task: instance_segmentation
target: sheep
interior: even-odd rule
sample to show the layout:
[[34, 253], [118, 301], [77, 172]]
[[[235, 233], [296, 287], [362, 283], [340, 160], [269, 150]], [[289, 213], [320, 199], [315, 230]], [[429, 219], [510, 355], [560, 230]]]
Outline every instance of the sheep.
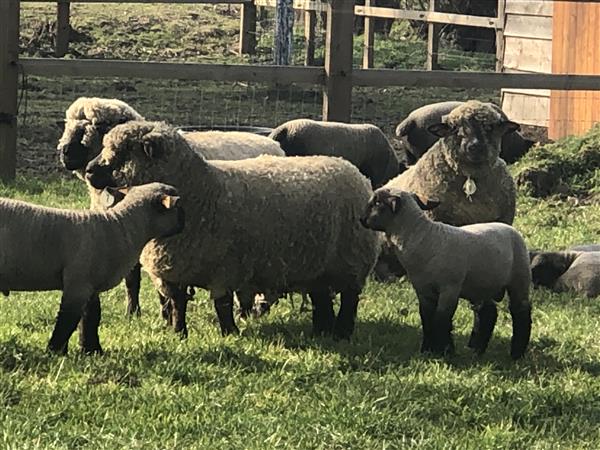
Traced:
[[[359, 296], [379, 250], [378, 234], [361, 228], [358, 218], [371, 193], [368, 181], [349, 163], [339, 158], [322, 157], [284, 158], [267, 155], [241, 161], [207, 161], [198, 153], [173, 129], [163, 123], [131, 122], [114, 128], [105, 138], [102, 153], [87, 166], [86, 178], [95, 187], [137, 185], [148, 181], [175, 182], [188, 203], [189, 227], [173, 241], [150, 243], [142, 252], [141, 263], [161, 293], [172, 300], [175, 331], [188, 335], [185, 320], [186, 299], [181, 286], [196, 286], [210, 290], [223, 335], [238, 332], [232, 313], [232, 291], [239, 290], [249, 292], [309, 292], [313, 303], [313, 332], [317, 334], [333, 332], [337, 337], [346, 338], [352, 334]], [[341, 293], [341, 307], [336, 321], [329, 289]]]
[[507, 120], [493, 105], [470, 100], [443, 117], [441, 123], [430, 126], [429, 130], [442, 138], [413, 166], [387, 184], [397, 189], [413, 192], [425, 198], [436, 198], [441, 202], [441, 206], [429, 212], [430, 218], [452, 225], [459, 226], [482, 222], [501, 222], [511, 225], [514, 219], [516, 204], [516, 187], [504, 161], [498, 158], [502, 136], [517, 129], [519, 125]]
[[287, 122], [279, 126], [270, 134], [270, 138], [280, 143], [281, 147], [287, 156], [306, 156], [315, 155], [336, 156], [344, 158], [359, 168], [360, 172], [368, 178], [375, 189], [403, 171], [404, 167], [398, 158], [389, 141], [380, 129], [374, 125], [368, 124], [351, 124], [331, 122], [322, 122], [306, 119], [295, 119]]
[[578, 251], [572, 249], [561, 252], [530, 252], [532, 281], [534, 286], [543, 286], [557, 292], [573, 291], [591, 298], [600, 295], [600, 251], [593, 251], [598, 246], [580, 246], [574, 248], [585, 249]]
[[495, 303], [500, 301], [507, 291], [510, 299], [509, 308], [512, 317], [513, 333], [511, 345], [511, 356], [516, 360], [523, 355], [529, 342], [531, 330], [531, 306], [529, 300], [529, 288], [531, 281], [528, 253], [524, 240], [514, 228], [502, 223], [483, 223], [458, 227], [432, 221], [423, 211], [435, 208], [440, 202], [429, 200], [425, 201], [415, 194], [393, 188], [389, 184], [375, 191], [361, 219], [364, 226], [374, 230], [384, 232], [394, 245], [397, 256], [404, 267], [418, 298], [423, 331], [422, 352], [451, 353], [454, 349], [452, 337], [452, 320], [460, 297], [471, 301], [475, 315], [473, 328], [468, 345], [480, 355], [486, 350], [498, 317]]
[[[403, 138], [406, 144], [406, 160], [409, 164], [413, 164], [422, 157], [424, 153], [438, 141], [439, 137], [428, 130], [429, 127], [441, 122], [442, 117], [448, 114], [458, 107], [462, 106], [465, 102], [453, 101], [446, 101], [423, 106], [413, 111], [396, 127], [396, 136]], [[534, 141], [526, 139], [516, 130], [505, 134], [502, 138], [500, 157], [508, 164], [515, 162], [529, 150], [533, 145]], [[500, 111], [502, 111], [497, 106], [490, 103]], [[502, 113], [507, 121], [508, 120], [503, 112]]]
[[62, 290], [63, 294], [54, 330], [48, 345], [50, 351], [66, 354], [68, 341], [80, 319], [80, 346], [84, 353], [102, 353], [98, 333], [100, 310], [99, 293], [114, 287], [137, 262], [144, 246], [152, 239], [160, 238], [169, 243], [168, 238], [180, 232], [184, 226], [183, 210], [178, 206], [179, 198], [176, 189], [166, 184], [153, 183], [147, 185], [131, 188], [126, 195], [115, 189], [107, 188], [104, 194], [108, 207], [121, 200], [118, 204], [108, 211], [82, 211], [47, 208], [16, 200], [0, 199], [0, 215], [2, 219], [2, 228], [0, 234], [0, 292]]
[[[118, 99], [80, 97], [71, 104], [65, 114], [65, 125], [63, 134], [59, 141], [58, 148], [61, 161], [65, 168], [74, 172], [76, 176], [83, 180], [87, 164], [101, 152], [103, 136], [115, 126], [133, 120], [143, 120], [142, 116], [128, 104]], [[192, 132], [184, 134], [187, 139], [194, 144], [194, 148], [208, 159], [228, 159], [235, 160], [255, 157], [261, 154], [284, 155], [279, 145], [266, 137], [242, 132]], [[139, 295], [141, 279], [140, 265], [136, 265], [125, 280], [127, 296], [127, 316], [140, 315]], [[91, 209], [102, 209], [101, 192], [87, 185], [91, 203]], [[168, 312], [163, 310], [163, 317], [169, 321]], [[165, 301], [161, 297], [161, 302], [164, 306]]]

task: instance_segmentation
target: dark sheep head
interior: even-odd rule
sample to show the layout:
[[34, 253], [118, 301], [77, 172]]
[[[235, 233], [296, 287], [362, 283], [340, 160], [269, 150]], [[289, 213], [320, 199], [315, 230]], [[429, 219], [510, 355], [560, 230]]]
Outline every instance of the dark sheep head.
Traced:
[[157, 122], [134, 121], [114, 127], [105, 137], [102, 152], [86, 166], [86, 179], [95, 189], [102, 189], [107, 186], [133, 186], [159, 180], [163, 182], [167, 173], [177, 174], [180, 168], [176, 167], [166, 168], [171, 163], [180, 165], [180, 162], [170, 160], [169, 156], [174, 152], [174, 148], [178, 146], [184, 147], [192, 151], [183, 137], [173, 128], [163, 123]]
[[396, 217], [408, 208], [419, 208], [425, 211], [433, 209], [439, 205], [438, 201], [421, 199], [417, 194], [409, 192], [397, 190], [392, 191], [386, 188], [382, 188], [375, 191], [368, 203], [365, 211], [360, 219], [362, 226], [378, 231], [387, 231], [390, 225]]
[[451, 113], [442, 117], [441, 123], [434, 124], [427, 128], [429, 132], [445, 140], [445, 144], [457, 162], [474, 166], [485, 165], [491, 165], [499, 158], [503, 136], [519, 129], [519, 125], [509, 120], [506, 116], [496, 105], [474, 101], [470, 101], [454, 109]]
[[565, 252], [530, 252], [530, 266], [532, 277], [532, 282], [534, 286], [552, 287], [561, 275], [562, 276], [569, 268], [575, 259], [576, 254]]

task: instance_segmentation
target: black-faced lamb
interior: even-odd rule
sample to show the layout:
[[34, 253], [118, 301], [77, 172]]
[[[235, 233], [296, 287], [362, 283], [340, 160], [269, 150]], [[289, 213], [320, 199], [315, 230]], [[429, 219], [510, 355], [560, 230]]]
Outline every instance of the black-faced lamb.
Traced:
[[486, 350], [497, 319], [496, 302], [500, 301], [507, 291], [510, 299], [509, 308], [512, 317], [513, 333], [511, 345], [511, 356], [516, 359], [523, 355], [529, 342], [531, 329], [531, 308], [529, 300], [529, 288], [531, 281], [528, 252], [524, 240], [514, 228], [502, 223], [485, 223], [456, 227], [432, 221], [423, 211], [437, 207], [437, 202], [423, 200], [414, 194], [385, 186], [375, 191], [361, 220], [365, 227], [385, 233], [394, 245], [397, 256], [405, 269], [418, 297], [423, 330], [422, 351], [442, 353], [453, 352], [452, 321], [460, 297], [471, 301], [475, 313], [474, 324], [468, 346], [481, 354]]
[[405, 167], [399, 160], [389, 141], [382, 131], [374, 125], [368, 124], [351, 124], [332, 122], [322, 122], [306, 119], [296, 119], [286, 122], [278, 127], [270, 134], [270, 138], [280, 143], [281, 147], [287, 156], [303, 156], [320, 155], [341, 157], [347, 160], [359, 168], [360, 172], [370, 180], [373, 187], [379, 187], [403, 171]]
[[534, 286], [544, 286], [556, 292], [562, 292], [571, 291], [589, 297], [595, 297], [600, 295], [600, 251], [594, 250], [599, 246], [591, 245], [589, 246], [578, 246], [566, 251], [558, 252], [530, 252], [532, 281]]
[[498, 108], [490, 104], [473, 101], [469, 101], [456, 108], [449, 114], [443, 117], [442, 122], [431, 126], [429, 130], [442, 137], [416, 164], [388, 183], [389, 187], [416, 193], [423, 198], [435, 198], [440, 201], [440, 206], [428, 213], [432, 219], [456, 226], [485, 222], [500, 222], [512, 224], [514, 218], [516, 205], [516, 187], [504, 161], [499, 158], [501, 140], [504, 135], [517, 129], [518, 125], [508, 120], [498, 112]]
[[[423, 106], [411, 112], [396, 128], [396, 135], [404, 139], [406, 146], [406, 160], [409, 164], [413, 164], [422, 157], [425, 152], [430, 148], [439, 140], [439, 136], [429, 131], [429, 127], [442, 122], [442, 118], [458, 107], [462, 106], [465, 102], [453, 101], [446, 101]], [[516, 161], [528, 151], [535, 142], [524, 138], [519, 131], [515, 130], [506, 134], [502, 137], [500, 157], [507, 163], [510, 164]], [[500, 112], [500, 108], [496, 107]]]
[[[186, 200], [186, 212], [189, 225], [182, 234], [169, 241], [154, 241], [144, 249], [140, 261], [161, 293], [172, 300], [176, 331], [186, 334], [185, 312], [187, 297], [181, 293], [184, 286], [197, 286], [210, 290], [223, 335], [237, 332], [232, 310], [232, 292], [238, 290], [249, 292], [309, 292], [313, 305], [313, 329], [316, 334], [333, 332], [337, 337], [349, 337], [353, 331], [359, 296], [378, 253], [379, 235], [360, 226], [359, 217], [371, 193], [369, 183], [353, 165], [339, 158], [322, 157], [288, 158], [266, 156], [240, 161], [207, 161], [198, 153], [172, 128], [163, 123], [130, 122], [114, 128], [105, 138], [102, 153], [88, 165], [86, 177], [97, 188], [114, 185], [132, 186], [150, 181], [175, 182]], [[336, 320], [329, 291], [341, 292], [341, 307]]]
[[138, 261], [143, 248], [151, 239], [165, 238], [163, 242], [170, 242], [167, 238], [180, 232], [184, 226], [183, 210], [177, 205], [179, 198], [176, 189], [165, 184], [154, 183], [132, 188], [125, 196], [117, 190], [108, 188], [104, 195], [112, 203], [123, 200], [106, 212], [52, 209], [10, 199], [0, 199], [0, 215], [3, 219], [0, 234], [0, 292], [62, 290], [63, 294], [54, 330], [48, 346], [51, 351], [66, 353], [68, 341], [80, 321], [80, 347], [86, 353], [102, 352], [97, 330], [100, 320], [99, 293], [114, 287]]

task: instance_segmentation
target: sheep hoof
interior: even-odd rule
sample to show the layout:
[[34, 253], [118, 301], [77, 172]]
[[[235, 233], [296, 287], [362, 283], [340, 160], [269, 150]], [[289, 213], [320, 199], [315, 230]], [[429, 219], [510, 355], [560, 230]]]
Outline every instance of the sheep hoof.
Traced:
[[175, 331], [176, 333], [182, 340], [187, 338], [188, 336], [188, 331], [186, 326], [183, 327], [179, 329], [176, 328]]
[[81, 350], [82, 354], [87, 355], [102, 355], [105, 353], [99, 344], [98, 346], [86, 348], [82, 348]]
[[239, 335], [240, 333], [238, 327], [234, 324], [230, 325], [232, 326], [222, 326], [221, 329], [221, 333], [223, 337], [230, 335]]
[[58, 345], [52, 342], [50, 342], [47, 347], [47, 350], [52, 353], [59, 355], [66, 355], [68, 351], [68, 343], [66, 343], [62, 345]]

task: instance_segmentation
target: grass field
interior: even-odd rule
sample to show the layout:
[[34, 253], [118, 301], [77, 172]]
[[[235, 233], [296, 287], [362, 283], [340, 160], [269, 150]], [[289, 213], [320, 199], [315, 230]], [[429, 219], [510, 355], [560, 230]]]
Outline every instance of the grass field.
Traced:
[[[299, 313], [299, 302], [282, 301], [267, 317], [242, 323], [240, 337], [221, 338], [213, 308], [201, 291], [189, 311], [190, 338], [182, 342], [159, 320], [157, 297], [145, 278], [141, 298], [143, 316], [132, 320], [126, 319], [123, 286], [102, 295], [103, 314], [100, 335], [106, 354], [98, 358], [79, 355], [74, 337], [68, 357], [49, 355], [45, 350], [59, 305], [60, 293], [11, 293], [9, 298], [0, 297], [0, 447], [10, 449], [49, 448], [159, 448], [253, 449], [290, 448], [346, 449], [443, 448], [477, 449], [488, 448], [600, 448], [600, 392], [600, 304], [594, 300], [533, 290], [533, 333], [529, 353], [519, 362], [509, 360], [510, 320], [504, 301], [491, 345], [483, 357], [474, 357], [466, 347], [472, 316], [467, 303], [461, 302], [454, 322], [458, 354], [445, 360], [419, 355], [420, 325], [416, 296], [406, 281], [385, 285], [370, 281], [362, 297], [355, 335], [349, 343], [310, 337], [310, 313]], [[268, 126], [298, 115], [318, 116], [320, 109], [319, 89], [216, 83], [150, 82], [138, 80], [84, 80], [29, 78], [27, 115], [22, 104], [19, 144], [20, 176], [14, 184], [0, 187], [0, 195], [52, 206], [86, 208], [88, 204], [84, 185], [56, 169], [54, 150], [60, 131], [52, 125], [79, 95], [115, 96], [130, 102], [148, 117], [165, 119], [177, 124], [237, 122]], [[238, 18], [229, 7], [166, 6], [74, 5], [73, 24], [81, 35], [69, 57], [108, 57], [170, 60], [242, 62], [234, 53]], [[577, 202], [575, 198], [534, 199], [520, 192], [516, 225], [532, 248], [559, 249], [582, 242], [597, 242], [600, 234], [600, 207], [597, 202]], [[414, 107], [437, 100], [476, 98], [491, 100], [499, 96], [494, 90], [400, 89], [355, 90], [354, 119], [370, 120], [390, 131], [394, 123]], [[25, 4], [22, 15], [23, 54], [46, 56], [52, 50], [42, 24], [52, 20], [54, 5]], [[406, 29], [397, 29], [398, 40], [378, 41], [377, 64], [382, 67], [405, 67], [423, 64], [423, 43], [405, 36]], [[599, 171], [592, 167], [584, 176], [568, 173], [568, 183], [593, 195]], [[483, 56], [447, 63], [455, 68], [486, 68], [490, 61]], [[266, 62], [270, 50], [267, 37], [262, 36], [256, 62]], [[575, 158], [569, 143], [554, 148], [565, 162]], [[533, 156], [513, 170], [538, 164]], [[586, 146], [600, 150], [600, 141], [586, 141]]]

